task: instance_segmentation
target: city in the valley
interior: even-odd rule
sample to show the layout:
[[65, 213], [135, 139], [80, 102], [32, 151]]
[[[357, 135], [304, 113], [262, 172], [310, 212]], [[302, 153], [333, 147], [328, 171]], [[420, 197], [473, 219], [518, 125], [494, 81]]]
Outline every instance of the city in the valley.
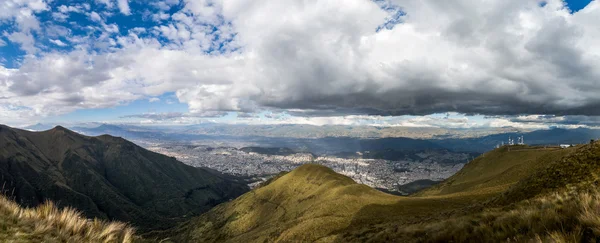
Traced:
[[146, 148], [173, 157], [187, 164], [199, 167], [207, 167], [222, 172], [242, 177], [253, 178], [251, 185], [256, 185], [283, 171], [290, 171], [303, 164], [312, 163], [324, 165], [338, 172], [351, 178], [357, 182], [376, 188], [385, 189], [391, 191], [398, 191], [398, 186], [419, 180], [440, 181], [449, 177], [461, 169], [464, 164], [473, 157], [467, 153], [459, 153], [440, 150], [422, 151], [414, 151], [409, 158], [394, 161], [381, 159], [361, 158], [362, 152], [357, 152], [356, 156], [349, 156], [339, 157], [328, 155], [320, 156], [304, 152], [288, 152], [284, 154], [271, 154], [255, 152], [248, 148], [221, 147], [212, 147], [204, 145], [184, 145], [154, 144]]

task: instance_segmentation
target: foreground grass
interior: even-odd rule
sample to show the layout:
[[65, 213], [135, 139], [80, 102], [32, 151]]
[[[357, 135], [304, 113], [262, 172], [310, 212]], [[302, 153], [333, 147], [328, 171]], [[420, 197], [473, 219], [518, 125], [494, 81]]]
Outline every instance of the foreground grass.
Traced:
[[133, 242], [134, 238], [134, 229], [123, 223], [115, 222], [107, 222], [95, 219], [91, 220], [86, 219], [78, 212], [71, 208], [59, 209], [51, 202], [48, 202], [35, 208], [22, 208], [17, 204], [3, 196], [0, 196], [0, 239], [4, 242], [122, 242], [124, 243]]
[[414, 224], [395, 227], [374, 228], [352, 234], [345, 234], [342, 241], [349, 242], [353, 241], [370, 242], [468, 242], [483, 238], [487, 242], [600, 242], [600, 192], [595, 188], [589, 191], [582, 191], [573, 189], [560, 192], [556, 192], [520, 202], [509, 207], [487, 209], [479, 213], [431, 222]]

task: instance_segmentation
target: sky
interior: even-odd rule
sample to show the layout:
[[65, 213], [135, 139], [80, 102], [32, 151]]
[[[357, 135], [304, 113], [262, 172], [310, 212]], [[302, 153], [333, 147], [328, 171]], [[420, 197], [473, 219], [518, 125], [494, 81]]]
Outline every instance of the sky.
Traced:
[[15, 126], [25, 126], [37, 123], [67, 123], [92, 122], [147, 124], [192, 124], [209, 122], [256, 124], [368, 125], [389, 126], [427, 126], [461, 128], [509, 126], [531, 128], [600, 126], [600, 27], [600, 5], [599, 1], [525, 0], [260, 0], [104, 0], [82, 1], [54, 0], [0, 0], [0, 123]]

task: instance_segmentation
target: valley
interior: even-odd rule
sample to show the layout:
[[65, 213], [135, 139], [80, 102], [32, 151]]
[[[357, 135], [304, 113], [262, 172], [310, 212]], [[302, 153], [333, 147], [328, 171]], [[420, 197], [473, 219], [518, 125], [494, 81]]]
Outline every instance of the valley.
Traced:
[[444, 180], [458, 171], [472, 156], [468, 153], [453, 153], [445, 150], [415, 151], [403, 151], [407, 155], [394, 161], [390, 160], [363, 158], [355, 153], [354, 158], [348, 156], [344, 157], [338, 157], [331, 155], [324, 155], [320, 156], [309, 153], [271, 154], [244, 151], [244, 148], [222, 147], [215, 148], [201, 145], [174, 145], [165, 144], [146, 147], [152, 151], [174, 157], [191, 166], [210, 168], [225, 173], [248, 178], [253, 178], [252, 185], [257, 185], [277, 174], [284, 171], [290, 171], [303, 164], [319, 164], [332, 169], [336, 172], [348, 176], [357, 182], [372, 187], [397, 192], [400, 186], [414, 181], [426, 179], [436, 181]]

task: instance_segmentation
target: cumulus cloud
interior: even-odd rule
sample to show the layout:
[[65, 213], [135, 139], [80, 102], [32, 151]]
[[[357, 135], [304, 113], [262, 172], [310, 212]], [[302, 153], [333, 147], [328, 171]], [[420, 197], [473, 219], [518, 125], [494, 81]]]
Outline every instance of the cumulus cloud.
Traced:
[[29, 32], [14, 32], [9, 34], [5, 32], [5, 36], [9, 39], [8, 40], [12, 42], [20, 45], [22, 50], [26, 51], [29, 54], [34, 54], [38, 52], [38, 48], [35, 46], [36, 42], [34, 36]]
[[121, 13], [125, 15], [129, 15], [131, 14], [131, 10], [130, 9], [128, 0], [117, 0], [117, 4], [119, 9]]
[[49, 40], [49, 41], [58, 46], [63, 47], [67, 46], [67, 44], [58, 39], [53, 39]]
[[93, 11], [89, 14], [90, 19], [95, 22], [102, 22], [102, 19], [99, 14]]
[[17, 25], [17, 27], [23, 31], [28, 31], [34, 29], [39, 29], [39, 22], [35, 14], [44, 11], [48, 9], [47, 3], [43, 0], [4, 0], [0, 5], [0, 21], [5, 20], [13, 20]]
[[112, 0], [95, 0], [96, 3], [102, 4], [108, 7], [109, 8], [111, 8], [113, 5]]
[[[298, 115], [328, 119], [343, 115], [422, 115], [452, 111], [467, 114], [505, 115], [541, 114], [572, 117], [600, 114], [600, 51], [599, 41], [600, 2], [594, 0], [585, 8], [572, 14], [560, 0], [549, 0], [543, 7], [538, 0], [459, 0], [450, 2], [433, 0], [345, 1], [216, 0], [202, 1], [183, 0], [181, 9], [169, 16], [158, 16], [159, 24], [143, 32], [129, 31], [127, 35], [119, 35], [119, 25], [89, 16], [99, 23], [102, 35], [94, 40], [96, 47], [87, 46], [91, 41], [81, 41], [82, 46], [69, 53], [46, 53], [24, 59], [20, 68], [8, 69], [0, 79], [0, 92], [15, 98], [10, 102], [43, 113], [61, 113], [83, 108], [112, 106], [173, 91], [179, 101], [188, 105], [191, 113], [239, 111], [249, 113], [265, 110], [289, 111]], [[5, 35], [10, 41], [20, 43], [23, 49], [34, 54], [38, 50], [28, 34], [10, 33]], [[33, 14], [19, 16], [0, 13], [0, 19], [17, 18], [23, 29], [36, 29], [35, 21], [25, 20]], [[122, 14], [132, 14], [127, 0], [117, 0], [117, 6]], [[162, 12], [180, 1], [169, 1], [155, 6]], [[44, 10], [47, 6], [38, 6], [29, 13]], [[457, 127], [463, 126], [465, 120], [456, 120]], [[96, 0], [108, 6], [110, 1]]]

